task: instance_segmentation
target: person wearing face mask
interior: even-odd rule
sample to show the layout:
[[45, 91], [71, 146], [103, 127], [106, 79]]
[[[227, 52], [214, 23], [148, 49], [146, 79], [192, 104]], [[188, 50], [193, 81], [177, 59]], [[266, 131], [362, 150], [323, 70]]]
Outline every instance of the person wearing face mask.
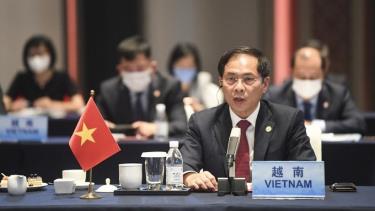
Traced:
[[321, 128], [322, 132], [329, 133], [364, 133], [366, 128], [364, 119], [353, 101], [349, 91], [346, 87], [325, 78], [327, 71], [328, 59], [324, 50], [326, 46], [318, 42], [308, 42], [297, 50], [291, 62], [293, 79], [286, 82], [281, 87], [272, 87], [265, 97], [271, 101], [296, 107], [303, 111], [306, 124], [311, 124], [316, 125]]
[[137, 131], [137, 136], [144, 138], [152, 138], [156, 131], [156, 125], [153, 123], [156, 116], [156, 104], [165, 104], [167, 118], [169, 125], [169, 136], [177, 136], [182, 135], [186, 128], [186, 117], [182, 101], [182, 94], [179, 81], [165, 77], [160, 72], [156, 70], [155, 62], [151, 59], [151, 48], [147, 42], [138, 36], [133, 36], [120, 42], [117, 48], [118, 62], [116, 68], [119, 74], [118, 75], [103, 82], [100, 87], [100, 94], [97, 98], [97, 104], [105, 120], [110, 128], [116, 128], [117, 125], [129, 125]]
[[65, 112], [77, 112], [84, 107], [83, 97], [79, 93], [77, 87], [66, 72], [55, 70], [56, 53], [52, 41], [47, 37], [43, 35], [37, 35], [30, 38], [26, 43], [23, 50], [23, 63], [26, 71], [19, 72], [11, 84], [5, 96], [5, 104], [7, 109], [12, 112], [16, 112], [29, 107], [32, 107], [45, 110], [59, 110]]
[[181, 82], [181, 88], [184, 94], [184, 100], [185, 109], [188, 119], [192, 113], [216, 106], [223, 102], [223, 98], [222, 93], [218, 86], [212, 82], [210, 73], [201, 70], [201, 62], [197, 48], [193, 44], [189, 43], [178, 43], [173, 49], [170, 56], [168, 63], [168, 68], [170, 75], [177, 79]]

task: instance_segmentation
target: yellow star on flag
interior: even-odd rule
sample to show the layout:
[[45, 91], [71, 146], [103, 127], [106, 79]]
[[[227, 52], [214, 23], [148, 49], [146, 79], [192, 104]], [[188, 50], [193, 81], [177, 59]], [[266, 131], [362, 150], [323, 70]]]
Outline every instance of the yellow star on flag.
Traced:
[[92, 136], [92, 135], [96, 129], [97, 128], [94, 128], [88, 129], [85, 123], [83, 123], [83, 125], [82, 130], [74, 133], [76, 135], [81, 137], [81, 147], [86, 141], [90, 141], [94, 143], [95, 143], [95, 141]]

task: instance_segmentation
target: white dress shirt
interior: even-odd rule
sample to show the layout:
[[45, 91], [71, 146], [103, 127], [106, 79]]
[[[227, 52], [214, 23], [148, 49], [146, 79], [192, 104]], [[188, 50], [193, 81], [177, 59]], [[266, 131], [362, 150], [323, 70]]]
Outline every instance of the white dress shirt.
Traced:
[[249, 154], [250, 154], [249, 163], [250, 170], [252, 170], [252, 165], [251, 165], [253, 160], [254, 150], [255, 132], [255, 128], [256, 122], [260, 107], [260, 103], [259, 102], [256, 108], [253, 113], [249, 115], [246, 119], [243, 119], [239, 117], [235, 114], [231, 108], [229, 109], [230, 111], [230, 115], [233, 127], [237, 127], [237, 123], [241, 120], [246, 120], [250, 122], [252, 124], [247, 128], [246, 132], [246, 136], [247, 138], [250, 151]]

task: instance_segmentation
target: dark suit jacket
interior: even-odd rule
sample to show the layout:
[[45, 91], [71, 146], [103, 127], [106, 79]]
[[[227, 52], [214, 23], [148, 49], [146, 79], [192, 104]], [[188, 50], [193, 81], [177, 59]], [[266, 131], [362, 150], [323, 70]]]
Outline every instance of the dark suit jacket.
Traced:
[[[166, 104], [166, 112], [169, 123], [169, 132], [170, 136], [175, 136], [182, 135], [186, 130], [186, 116], [182, 99], [182, 95], [179, 82], [175, 80], [164, 77], [159, 73], [154, 75], [148, 91], [148, 110], [145, 115], [147, 122], [154, 122], [156, 112], [155, 108], [156, 104], [161, 103]], [[129, 89], [124, 85], [123, 85], [121, 77], [118, 76], [105, 81], [101, 84], [100, 93], [96, 102], [104, 118], [117, 124], [130, 124], [134, 122], [134, 119], [131, 101], [131, 97]]]
[[[305, 130], [302, 112], [290, 107], [275, 104], [262, 100], [260, 106], [259, 114], [256, 121], [254, 149], [254, 160], [316, 160], [316, 158]], [[232, 127], [228, 104], [225, 103], [216, 107], [199, 112], [192, 115], [189, 121], [187, 133], [183, 140], [183, 144], [181, 150], [184, 162], [184, 172], [189, 171], [198, 171], [203, 168], [204, 170], [209, 171], [216, 177], [228, 176], [228, 171], [225, 157], [229, 138]], [[264, 130], [267, 126], [273, 127], [269, 133]]]
[[5, 114], [6, 114], [5, 106], [3, 100], [3, 93], [1, 87], [0, 88], [0, 115]]
[[[322, 88], [318, 96], [316, 115], [316, 119], [322, 119], [326, 121], [326, 132], [341, 133], [364, 133], [366, 128], [364, 118], [355, 105], [347, 88], [340, 84], [338, 84], [328, 80], [324, 80]], [[265, 96], [265, 98], [273, 102], [295, 107], [297, 107], [295, 92], [292, 89], [292, 80], [288, 81], [280, 87], [272, 87]]]

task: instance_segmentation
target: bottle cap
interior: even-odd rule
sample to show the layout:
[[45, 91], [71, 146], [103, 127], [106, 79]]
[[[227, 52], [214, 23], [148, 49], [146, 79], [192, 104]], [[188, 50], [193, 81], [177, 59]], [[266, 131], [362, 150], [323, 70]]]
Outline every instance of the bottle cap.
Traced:
[[172, 147], [178, 148], [179, 144], [179, 142], [177, 141], [170, 141], [169, 143], [169, 147], [173, 148]]
[[165, 104], [157, 104], [156, 106], [156, 110], [160, 112], [164, 112], [166, 108]]

